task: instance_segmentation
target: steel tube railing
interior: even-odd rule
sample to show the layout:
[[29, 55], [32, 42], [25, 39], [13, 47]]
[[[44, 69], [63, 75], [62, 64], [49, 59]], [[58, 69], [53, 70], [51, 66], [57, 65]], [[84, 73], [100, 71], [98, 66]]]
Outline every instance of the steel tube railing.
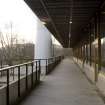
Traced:
[[33, 63], [31, 63], [32, 70], [31, 79], [31, 86], [33, 89]]
[[[21, 64], [8, 67], [0, 69], [1, 74], [2, 74], [1, 78], [3, 78], [3, 75], [7, 78], [6, 83], [7, 86], [6, 91], [6, 97], [7, 97], [6, 99], [7, 105], [10, 105], [10, 85], [11, 81], [17, 81], [18, 87], [17, 86], [18, 91], [17, 89], [18, 93], [18, 97], [19, 99], [22, 95], [21, 90], [21, 83], [20, 83], [22, 78], [26, 79], [25, 80], [25, 88], [26, 92], [28, 91], [30, 87], [28, 85], [30, 84], [28, 80], [28, 76], [30, 75], [31, 84], [31, 88], [35, 87], [34, 86], [34, 84], [36, 84], [40, 81], [41, 67], [41, 62], [44, 61], [45, 61], [46, 74], [47, 74], [51, 71], [50, 69], [50, 65], [53, 65], [53, 67], [55, 66], [60, 62], [61, 58], [62, 57], [54, 57], [56, 58], [41, 59], [35, 59], [32, 61], [25, 63]], [[34, 78], [35, 75], [35, 80]], [[3, 73], [4, 71], [4, 75]]]
[[20, 65], [18, 68], [18, 97], [20, 97]]

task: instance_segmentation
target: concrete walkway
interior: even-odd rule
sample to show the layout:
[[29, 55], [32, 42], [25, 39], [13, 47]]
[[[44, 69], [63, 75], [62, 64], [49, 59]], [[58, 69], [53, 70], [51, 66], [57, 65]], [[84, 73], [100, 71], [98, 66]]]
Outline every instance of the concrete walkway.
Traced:
[[104, 103], [102, 99], [101, 99], [96, 91], [96, 87], [89, 83], [89, 82], [86, 78], [82, 73], [78, 67], [72, 60], [68, 58], [69, 59], [64, 59], [55, 69], [51, 74], [47, 76], [37, 89], [36, 89], [19, 105], [104, 105]]

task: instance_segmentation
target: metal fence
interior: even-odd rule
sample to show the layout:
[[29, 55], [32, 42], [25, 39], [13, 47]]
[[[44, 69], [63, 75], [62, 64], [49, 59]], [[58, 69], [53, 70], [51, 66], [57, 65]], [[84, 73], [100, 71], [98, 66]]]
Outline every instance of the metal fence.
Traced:
[[[49, 74], [54, 68], [61, 60], [62, 59], [64, 58], [60, 56], [58, 57], [51, 58], [45, 59], [35, 59], [32, 61], [26, 63], [20, 64], [13, 66], [8, 67], [0, 69], [0, 75], [1, 73], [0, 79], [0, 83], [1, 87], [4, 86], [6, 87], [6, 101], [7, 105], [10, 105], [11, 104], [10, 99], [10, 85], [13, 83], [17, 82], [17, 90], [15, 91], [18, 91], [18, 97], [17, 95], [18, 100], [22, 95], [21, 90], [21, 81], [24, 77], [25, 81], [24, 79], [25, 83], [25, 92], [27, 92], [30, 88], [30, 90], [36, 86], [36, 83], [37, 85], [40, 81], [41, 71], [41, 62], [44, 61], [45, 61], [45, 74]], [[29, 79], [30, 76], [30, 82], [29, 82], [28, 78]], [[29, 87], [30, 85], [31, 87], [31, 88]]]

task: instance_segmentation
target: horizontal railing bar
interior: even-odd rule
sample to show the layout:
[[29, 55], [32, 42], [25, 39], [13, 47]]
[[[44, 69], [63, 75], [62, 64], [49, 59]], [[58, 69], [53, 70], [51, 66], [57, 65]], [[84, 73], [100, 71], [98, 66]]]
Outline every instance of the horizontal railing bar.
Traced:
[[[38, 60], [45, 60], [52, 59], [60, 57], [61, 56], [55, 56], [57, 57], [52, 57], [43, 59], [20, 59], [23, 60], [29, 60], [34, 61], [35, 60], [35, 61]], [[19, 59], [12, 59], [15, 60], [21, 60]], [[6, 60], [6, 59], [5, 58], [5, 60]], [[31, 61], [29, 61], [29, 62], [30, 62]]]
[[23, 59], [26, 60], [34, 60], [32, 61], [31, 61], [24, 63], [12, 66], [7, 67], [0, 69], [0, 72], [8, 70], [14, 68], [21, 66], [25, 66], [24, 65], [33, 63], [37, 61], [46, 60], [54, 59], [59, 57], [61, 56], [55, 56], [57, 57], [52, 57], [44, 59]]
[[25, 63], [12, 66], [7, 67], [0, 69], [0, 73], [2, 71], [6, 71], [8, 69], [17, 68], [15, 67], [23, 66], [27, 64], [30, 64], [35, 62], [37, 61], [33, 61]]
[[[63, 57], [62, 56], [58, 56], [56, 57], [52, 57], [44, 59], [31, 59], [31, 61], [24, 63], [12, 66], [7, 67], [0, 69], [1, 75], [2, 73], [2, 71], [6, 71], [6, 75], [5, 73], [4, 77], [6, 76], [7, 79], [6, 82], [7, 87], [6, 90], [7, 88], [6, 93], [6, 99], [7, 105], [10, 105], [11, 103], [11, 92], [10, 90], [11, 86], [10, 86], [13, 82], [13, 81], [18, 81], [18, 84], [16, 88], [18, 93], [17, 99], [19, 99], [20, 101], [20, 99], [23, 94], [21, 91], [21, 79], [23, 78], [25, 78], [25, 93], [26, 93], [31, 90], [29, 89], [34, 87], [35, 84], [35, 86], [40, 82], [41, 78], [40, 79], [41, 73], [41, 61], [46, 60], [44, 61], [45, 63], [45, 73], [47, 73], [43, 75], [45, 75], [49, 74], [54, 68], [54, 66], [55, 68], [58, 63], [59, 65], [59, 63]], [[16, 67], [17, 69], [15, 70], [19, 72], [16, 72], [16, 80], [14, 79], [11, 82], [11, 78], [13, 75], [13, 79], [14, 77], [14, 71]], [[30, 76], [31, 78], [31, 88], [30, 85]], [[21, 70], [25, 70], [25, 72], [21, 72]], [[24, 74], [24, 77], [22, 75], [20, 74]], [[13, 70], [13, 72], [9, 71], [12, 70]], [[29, 60], [28, 58], [27, 60]]]

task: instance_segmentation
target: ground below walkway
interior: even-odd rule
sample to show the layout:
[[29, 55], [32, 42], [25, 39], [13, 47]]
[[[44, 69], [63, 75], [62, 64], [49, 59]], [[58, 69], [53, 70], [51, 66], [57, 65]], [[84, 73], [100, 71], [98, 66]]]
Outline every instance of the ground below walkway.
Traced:
[[73, 59], [66, 58], [68, 59], [64, 59], [55, 69], [51, 74], [47, 76], [37, 89], [36, 89], [19, 105], [104, 105], [104, 103], [102, 99], [100, 97], [96, 91], [96, 90], [95, 86], [91, 84], [83, 74], [78, 67], [72, 60]]

